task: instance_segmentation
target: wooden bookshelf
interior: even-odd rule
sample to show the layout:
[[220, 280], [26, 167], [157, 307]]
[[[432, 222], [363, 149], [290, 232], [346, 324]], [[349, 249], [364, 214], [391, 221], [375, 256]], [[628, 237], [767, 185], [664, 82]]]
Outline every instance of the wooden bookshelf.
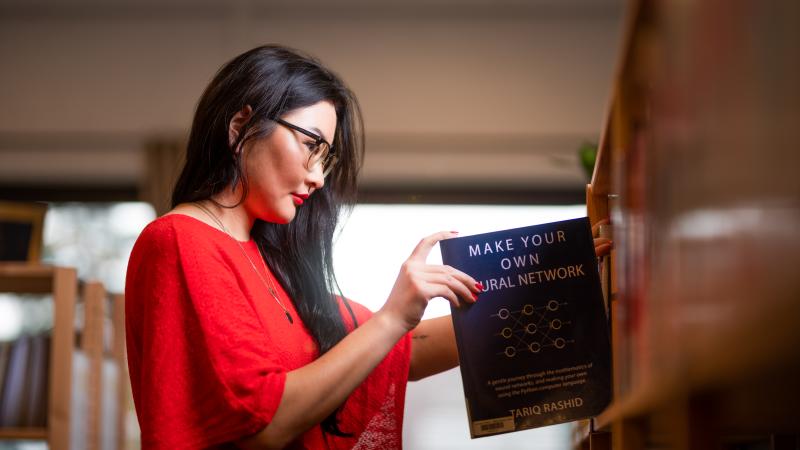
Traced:
[[47, 428], [0, 428], [0, 439], [46, 439], [50, 448], [56, 450], [69, 449], [70, 435], [72, 354], [74, 346], [74, 333], [73, 329], [75, 308], [78, 286], [76, 271], [70, 268], [20, 263], [0, 263], [0, 292], [9, 293], [49, 293], [53, 295], [54, 313], [49, 368], [49, 390], [47, 420]]
[[711, 0], [706, 2], [630, 2], [614, 84], [592, 182], [587, 188], [587, 211], [593, 223], [610, 214], [613, 223], [615, 248], [611, 256], [612, 276], [610, 305], [614, 375], [614, 401], [603, 413], [574, 427], [575, 449], [800, 449], [800, 327], [800, 276], [800, 176], [800, 154], [794, 148], [800, 137], [800, 3], [793, 1], [756, 2]]
[[[76, 269], [27, 263], [0, 263], [0, 292], [23, 294], [52, 294], [54, 304], [54, 311], [49, 370], [47, 426], [22, 428], [0, 427], [0, 440], [46, 440], [50, 449], [58, 450], [77, 446], [88, 450], [104, 448], [126, 448], [125, 417], [129, 400], [125, 354], [124, 321], [124, 296], [107, 294], [102, 283], [96, 281], [78, 282]], [[73, 361], [78, 350], [85, 356], [88, 365], [85, 379], [79, 380], [78, 391], [73, 391]], [[103, 365], [111, 360], [117, 368], [116, 391], [103, 392]], [[116, 403], [116, 414], [108, 417], [102, 413], [103, 395], [111, 395]], [[112, 428], [116, 430], [115, 443], [103, 442], [102, 434]], [[76, 321], [76, 304], [82, 303], [83, 319]], [[83, 403], [76, 401], [76, 395], [81, 395]], [[74, 407], [78, 404], [83, 404], [85, 409]], [[76, 330], [76, 322], [84, 325]]]

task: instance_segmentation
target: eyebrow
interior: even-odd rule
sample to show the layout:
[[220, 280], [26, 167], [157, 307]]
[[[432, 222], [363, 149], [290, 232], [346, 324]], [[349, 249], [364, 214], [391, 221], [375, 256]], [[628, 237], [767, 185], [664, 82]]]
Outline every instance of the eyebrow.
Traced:
[[313, 131], [329, 145], [330, 145], [330, 142], [324, 135], [321, 131], [321, 130], [316, 127], [309, 127], [311, 128], [307, 128], [311, 131]]

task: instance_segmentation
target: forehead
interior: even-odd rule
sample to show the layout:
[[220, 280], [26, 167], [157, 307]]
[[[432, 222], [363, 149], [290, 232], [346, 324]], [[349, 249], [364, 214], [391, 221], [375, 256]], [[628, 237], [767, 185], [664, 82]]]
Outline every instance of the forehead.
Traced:
[[283, 119], [293, 124], [319, 134], [329, 143], [333, 141], [337, 121], [335, 108], [331, 102], [327, 101], [321, 101], [312, 105], [295, 109], [283, 116]]

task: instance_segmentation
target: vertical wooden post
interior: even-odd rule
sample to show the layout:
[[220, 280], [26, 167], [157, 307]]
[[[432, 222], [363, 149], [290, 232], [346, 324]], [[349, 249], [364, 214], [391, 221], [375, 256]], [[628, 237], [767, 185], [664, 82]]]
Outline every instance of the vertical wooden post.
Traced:
[[633, 419], [619, 419], [612, 423], [612, 433], [611, 442], [613, 450], [641, 450], [645, 448], [645, 431], [641, 422]]
[[103, 324], [105, 304], [105, 290], [102, 284], [98, 282], [88, 282], [85, 286], [85, 320], [83, 340], [83, 348], [89, 360], [89, 370], [87, 388], [89, 403], [88, 409], [87, 438], [87, 450], [99, 450], [100, 444], [100, 429], [102, 390], [103, 335]]
[[68, 450], [70, 441], [70, 425], [72, 382], [72, 366], [74, 343], [74, 324], [75, 306], [77, 294], [77, 275], [76, 270], [71, 268], [55, 267], [53, 271], [52, 288], [54, 307], [54, 313], [49, 372], [49, 383], [48, 416], [47, 423], [49, 448], [53, 450]]
[[689, 450], [722, 450], [722, 444], [720, 440], [721, 432], [719, 424], [719, 415], [717, 409], [717, 399], [711, 394], [696, 396], [690, 397], [689, 401], [687, 414], [688, 418], [687, 425], [687, 446]]
[[611, 450], [611, 434], [608, 432], [592, 432], [589, 436], [590, 450]]
[[113, 350], [114, 358], [118, 367], [117, 406], [118, 407], [116, 420], [117, 432], [117, 449], [124, 449], [126, 444], [126, 419], [128, 408], [128, 387], [129, 383], [128, 379], [127, 363], [125, 355], [126, 350], [125, 331], [125, 313], [124, 295], [118, 294], [112, 297], [113, 310], [112, 315], [112, 320], [114, 329], [113, 334]]

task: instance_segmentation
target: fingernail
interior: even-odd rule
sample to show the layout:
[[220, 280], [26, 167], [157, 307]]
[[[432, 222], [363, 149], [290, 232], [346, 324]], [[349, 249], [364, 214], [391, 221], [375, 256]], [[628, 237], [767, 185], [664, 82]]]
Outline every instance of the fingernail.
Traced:
[[481, 282], [477, 282], [475, 285], [476, 289], [480, 291], [481, 292], [483, 292], [484, 289]]
[[478, 294], [473, 293], [472, 295], [475, 302], [476, 301], [478, 300]]

